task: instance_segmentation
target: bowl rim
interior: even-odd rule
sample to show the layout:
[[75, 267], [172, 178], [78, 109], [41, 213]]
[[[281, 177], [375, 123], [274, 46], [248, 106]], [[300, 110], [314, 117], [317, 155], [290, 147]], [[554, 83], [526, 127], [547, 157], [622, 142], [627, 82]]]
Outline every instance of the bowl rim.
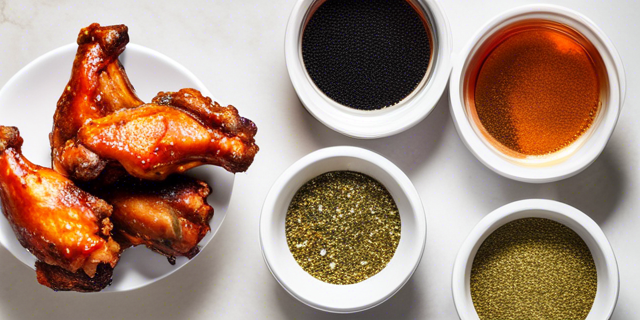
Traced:
[[[532, 4], [517, 7], [506, 11], [489, 20], [468, 42], [463, 48], [454, 65], [450, 81], [449, 89], [450, 107], [456, 129], [461, 139], [469, 151], [482, 163], [493, 171], [505, 177], [515, 180], [531, 183], [543, 183], [556, 181], [568, 178], [581, 172], [596, 160], [606, 146], [616, 126], [626, 95], [626, 80], [622, 61], [614, 45], [602, 30], [592, 21], [580, 13], [561, 6], [545, 4]], [[588, 150], [581, 146], [578, 150], [583, 153], [577, 158], [575, 153], [556, 163], [543, 166], [524, 166], [513, 163], [497, 152], [491, 149], [472, 127], [468, 118], [464, 101], [463, 90], [464, 72], [471, 54], [480, 44], [484, 37], [504, 27], [503, 24], [510, 20], [531, 16], [542, 16], [546, 19], [567, 24], [572, 27], [579, 27], [591, 33], [592, 37], [585, 35], [599, 51], [606, 66], [609, 82], [610, 95], [606, 111], [601, 121], [587, 140], [592, 144]]]
[[441, 98], [448, 83], [451, 70], [452, 40], [451, 29], [444, 11], [439, 3], [434, 0], [412, 0], [421, 6], [432, 18], [433, 22], [432, 31], [438, 43], [437, 50], [434, 54], [436, 59], [428, 80], [424, 84], [395, 106], [373, 111], [364, 111], [353, 109], [340, 105], [324, 95], [308, 77], [300, 53], [300, 41], [305, 17], [311, 5], [320, 0], [298, 0], [292, 10], [287, 24], [284, 43], [285, 61], [290, 79], [299, 98], [305, 108], [319, 121], [333, 130], [349, 137], [363, 139], [373, 139], [385, 137], [397, 134], [411, 128], [428, 116]]
[[[553, 200], [541, 199], [526, 199], [509, 203], [496, 209], [480, 220], [468, 235], [460, 247], [455, 260], [451, 277], [451, 284], [453, 301], [460, 319], [478, 319], [473, 303], [468, 304], [468, 292], [465, 285], [467, 268], [473, 261], [476, 250], [489, 235], [497, 228], [510, 222], [509, 218], [521, 212], [538, 210], [548, 213], [552, 216], [559, 217], [569, 220], [583, 228], [591, 238], [603, 255], [606, 275], [612, 288], [606, 293], [614, 295], [613, 299], [609, 299], [610, 305], [606, 306], [608, 315], [607, 319], [611, 317], [616, 306], [619, 294], [620, 281], [617, 261], [613, 250], [605, 234], [595, 221], [579, 210], [567, 204]], [[593, 319], [591, 316], [586, 319]]]
[[[126, 58], [126, 52], [135, 52], [138, 54], [147, 55], [156, 58], [183, 75], [194, 84], [194, 87], [210, 98], [216, 100], [201, 80], [198, 78], [189, 70], [181, 64], [166, 55], [155, 50], [138, 44], [129, 42], [126, 46], [124, 54]], [[50, 50], [34, 59], [20, 69], [4, 84], [0, 90], [0, 97], [4, 94], [5, 90], [9, 90], [14, 84], [31, 71], [40, 66], [40, 64], [54, 57], [67, 54], [71, 51], [74, 56], [78, 45], [75, 43], [70, 43]], [[124, 289], [110, 290], [111, 285], [100, 291], [94, 292], [77, 293], [72, 291], [66, 292], [68, 294], [107, 294], [132, 291], [145, 287], [161, 280], [173, 274], [190, 262], [196, 259], [201, 254], [199, 254], [183, 263], [175, 266], [172, 270], [162, 275], [146, 281], [141, 281], [137, 284]], [[236, 180], [234, 175], [231, 182], [230, 198], [227, 200], [227, 204], [219, 224], [217, 228], [211, 230], [199, 244], [201, 252], [213, 239], [222, 226], [228, 213], [231, 196], [235, 187]], [[22, 247], [13, 250], [0, 236], [0, 246], [3, 247], [13, 255], [16, 259], [24, 264], [28, 267], [35, 270], [35, 265], [28, 263], [14, 253], [14, 250], [27, 250]], [[34, 256], [30, 252], [29, 256]]]
[[[284, 171], [273, 184], [264, 202], [259, 223], [259, 234], [262, 256], [267, 267], [275, 279], [288, 293], [299, 301], [310, 307], [326, 312], [348, 314], [368, 310], [381, 304], [393, 296], [408, 282], [420, 264], [426, 245], [427, 226], [425, 213], [420, 196], [409, 178], [393, 163], [379, 154], [362, 148], [349, 146], [337, 146], [317, 150], [308, 154], [297, 161]], [[400, 282], [391, 285], [383, 284], [389, 287], [385, 294], [364, 304], [345, 307], [336, 307], [308, 299], [292, 289], [287, 283], [287, 275], [274, 267], [270, 260], [278, 258], [269, 254], [274, 246], [275, 241], [271, 238], [267, 239], [268, 229], [274, 222], [274, 210], [277, 203], [283, 196], [283, 192], [287, 187], [292, 179], [304, 170], [321, 162], [321, 161], [338, 157], [355, 158], [372, 164], [387, 173], [397, 183], [406, 197], [410, 207], [411, 215], [415, 218], [416, 224], [414, 229], [416, 237], [420, 239], [419, 243], [411, 243], [411, 252], [417, 255], [415, 261], [408, 261], [413, 264], [409, 272], [403, 276]], [[339, 286], [348, 290], [352, 285]], [[376, 281], [374, 276], [366, 281]], [[324, 284], [318, 280], [318, 284]]]

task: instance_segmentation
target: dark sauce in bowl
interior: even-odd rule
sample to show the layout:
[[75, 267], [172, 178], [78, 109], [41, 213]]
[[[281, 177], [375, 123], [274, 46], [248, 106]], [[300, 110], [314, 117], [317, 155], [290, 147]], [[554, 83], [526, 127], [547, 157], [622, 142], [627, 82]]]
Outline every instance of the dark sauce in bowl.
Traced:
[[302, 55], [307, 72], [314, 83], [328, 97], [338, 103], [351, 108], [363, 110], [377, 110], [397, 104], [412, 93], [426, 76], [431, 58], [431, 45], [430, 34], [427, 23], [407, 0], [327, 0], [318, 7], [309, 20], [303, 33], [302, 42]]

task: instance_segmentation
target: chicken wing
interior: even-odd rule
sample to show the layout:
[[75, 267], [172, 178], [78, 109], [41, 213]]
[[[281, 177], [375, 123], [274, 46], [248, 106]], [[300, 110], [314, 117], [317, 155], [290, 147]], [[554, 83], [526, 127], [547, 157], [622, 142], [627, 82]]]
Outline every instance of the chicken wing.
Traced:
[[90, 183], [89, 189], [109, 202], [114, 209], [111, 219], [114, 224], [114, 236], [122, 245], [145, 245], [149, 248], [167, 257], [170, 263], [175, 264], [175, 256], [185, 256], [190, 259], [199, 252], [198, 244], [210, 229], [209, 224], [214, 212], [213, 208], [207, 204], [206, 199], [212, 189], [204, 182], [184, 175], [173, 175], [162, 181], [146, 181], [125, 175], [113, 183], [104, 184], [95, 181]]
[[110, 284], [112, 271], [119, 259], [120, 247], [110, 236], [113, 226], [109, 218], [112, 212], [112, 207], [104, 201], [93, 196], [75, 186], [73, 182], [53, 170], [36, 165], [27, 160], [21, 153], [22, 139], [17, 128], [0, 126], [0, 196], [3, 212], [13, 229], [21, 245], [31, 252], [39, 260], [36, 264], [38, 282], [55, 290], [98, 291]]
[[127, 27], [123, 25], [107, 26], [103, 27], [95, 23], [80, 30], [77, 41], [78, 48], [71, 72], [71, 77], [58, 102], [54, 118], [54, 123], [50, 139], [52, 153], [53, 169], [65, 175], [80, 180], [90, 180], [96, 178], [106, 165], [106, 161], [100, 158], [82, 146], [78, 146], [75, 142], [75, 137], [79, 128], [89, 120], [102, 117], [115, 111], [125, 108], [137, 107], [143, 103], [136, 95], [123, 67], [118, 60], [119, 55], [123, 52], [129, 40]]
[[253, 122], [239, 116], [237, 110], [232, 106], [222, 107], [203, 96], [196, 89], [184, 89], [177, 92], [161, 93], [154, 99], [154, 103], [146, 104], [135, 108], [119, 110], [102, 118], [89, 120], [80, 129], [77, 136], [77, 144], [96, 154], [102, 159], [118, 161], [129, 174], [139, 178], [151, 180], [162, 180], [173, 173], [180, 173], [199, 165], [210, 164], [221, 166], [231, 172], [242, 172], [247, 170], [259, 149], [254, 140], [257, 129]]

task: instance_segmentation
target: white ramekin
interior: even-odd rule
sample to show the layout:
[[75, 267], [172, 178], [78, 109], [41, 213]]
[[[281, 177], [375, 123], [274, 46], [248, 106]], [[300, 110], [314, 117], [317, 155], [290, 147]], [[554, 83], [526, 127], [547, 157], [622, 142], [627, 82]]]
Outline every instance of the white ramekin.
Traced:
[[415, 125], [425, 118], [432, 110], [444, 92], [451, 70], [451, 62], [452, 42], [449, 24], [444, 12], [436, 0], [409, 0], [415, 7], [419, 9], [430, 25], [432, 30], [432, 60], [426, 76], [415, 91], [396, 105], [379, 110], [371, 111], [356, 110], [337, 103], [324, 94], [312, 81], [305, 68], [301, 50], [302, 35], [311, 11], [324, 0], [297, 0], [288, 22], [285, 38], [285, 58], [288, 71], [293, 85], [302, 103], [313, 116], [326, 126], [345, 135], [356, 138], [369, 139], [385, 137], [399, 133]]
[[583, 239], [591, 251], [597, 270], [597, 291], [593, 306], [586, 320], [598, 320], [609, 319], [613, 312], [618, 298], [619, 288], [619, 276], [617, 262], [613, 251], [604, 233], [594, 221], [582, 212], [568, 205], [556, 201], [537, 199], [529, 199], [511, 203], [497, 209], [481, 220], [468, 236], [460, 248], [454, 265], [452, 277], [452, 289], [454, 301], [460, 320], [475, 320], [479, 319], [474, 307], [470, 291], [470, 275], [474, 257], [477, 251], [486, 238], [498, 228], [514, 220], [525, 218], [547, 218], [558, 222], [572, 229]]
[[[476, 34], [462, 51], [454, 66], [450, 81], [450, 104], [455, 126], [462, 140], [470, 151], [486, 166], [505, 177], [525, 182], [536, 183], [552, 182], [570, 177], [580, 172], [594, 162], [604, 149], [616, 125], [625, 98], [625, 77], [622, 62], [613, 44], [603, 32], [590, 20], [577, 12], [558, 6], [537, 4], [522, 6], [506, 12], [494, 18]], [[476, 128], [469, 114], [465, 99], [464, 85], [467, 73], [478, 51], [491, 36], [513, 24], [532, 19], [545, 20], [567, 25], [580, 33], [593, 44], [602, 57], [608, 78], [608, 96], [604, 99], [600, 114], [579, 145], [573, 144], [575, 148], [561, 158], [543, 158], [533, 165], [510, 159], [491, 145]]]
[[[286, 170], [275, 182], [265, 200], [260, 220], [260, 241], [265, 262], [273, 275], [286, 291], [300, 301], [314, 308], [335, 313], [349, 313], [362, 311], [379, 305], [394, 295], [409, 279], [419, 264], [425, 247], [426, 233], [426, 220], [424, 211], [419, 195], [408, 177], [394, 164], [380, 155], [361, 148], [343, 146], [321, 149], [303, 157]], [[294, 195], [303, 184], [315, 177], [326, 172], [343, 170], [356, 171], [374, 178], [385, 186], [395, 201], [401, 215], [401, 238], [393, 258], [382, 271], [368, 279], [358, 283], [349, 285], [336, 285], [323, 282], [311, 276], [300, 267], [293, 257], [287, 245], [285, 230], [285, 220], [287, 209]]]

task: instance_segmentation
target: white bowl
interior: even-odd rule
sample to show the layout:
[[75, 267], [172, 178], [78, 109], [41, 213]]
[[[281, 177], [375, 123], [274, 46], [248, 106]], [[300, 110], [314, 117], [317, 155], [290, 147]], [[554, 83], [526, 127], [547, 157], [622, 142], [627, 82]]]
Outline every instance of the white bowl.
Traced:
[[[24, 67], [10, 79], [0, 91], [0, 124], [18, 127], [24, 140], [22, 151], [29, 160], [39, 165], [47, 167], [51, 166], [49, 138], [57, 102], [68, 81], [78, 44], [70, 44], [44, 54]], [[175, 61], [160, 53], [136, 44], [128, 44], [126, 50], [120, 57], [130, 79], [141, 99], [148, 102], [160, 91], [175, 91], [187, 87], [198, 89], [205, 95], [211, 97], [210, 92], [190, 71]], [[175, 265], [170, 265], [165, 257], [142, 246], [125, 250], [114, 272], [112, 284], [100, 292], [115, 292], [133, 290], [153, 283], [175, 272], [191, 260], [184, 257], [177, 257]], [[190, 170], [189, 174], [207, 182], [214, 190], [207, 200], [215, 212], [210, 224], [211, 230], [199, 244], [202, 249], [209, 243], [220, 227], [226, 215], [234, 182], [234, 175], [214, 166], [205, 166]], [[21, 246], [4, 215], [0, 214], [0, 244], [6, 248], [17, 258], [31, 268], [35, 267], [36, 258]], [[34, 272], [33, 281], [36, 281]]]
[[[559, 6], [535, 4], [519, 7], [504, 13], [491, 20], [476, 34], [462, 51], [454, 66], [450, 81], [450, 104], [455, 126], [462, 140], [470, 151], [486, 166], [505, 177], [525, 182], [536, 183], [552, 182], [570, 177], [582, 171], [595, 161], [604, 149], [616, 125], [625, 97], [625, 77], [622, 62], [612, 43], [600, 29], [590, 20], [577, 12]], [[468, 113], [468, 107], [465, 102], [465, 80], [472, 64], [476, 62], [475, 57], [482, 46], [493, 35], [514, 24], [531, 19], [545, 20], [566, 25], [576, 30], [592, 43], [602, 57], [608, 78], [608, 94], [604, 99], [601, 111], [591, 127], [581, 138], [570, 146], [548, 157], [521, 161], [510, 158], [499, 151], [481, 134]]]
[[[264, 259], [272, 274], [285, 290], [297, 299], [310, 306], [325, 311], [337, 313], [349, 313], [361, 311], [377, 306], [391, 297], [407, 282], [419, 264], [425, 247], [426, 231], [426, 222], [424, 210], [419, 196], [409, 178], [395, 165], [380, 155], [364, 149], [353, 147], [332, 147], [316, 151], [300, 159], [290, 167], [277, 179], [266, 198], [260, 220], [260, 240]], [[359, 283], [348, 285], [337, 285], [326, 283], [311, 276], [298, 265], [288, 247], [285, 232], [285, 217], [291, 200], [300, 187], [313, 178], [324, 173], [337, 170], [355, 171], [368, 175], [383, 184], [391, 194], [399, 210], [401, 219], [401, 238], [393, 258], [384, 269], [377, 274]]]
[[367, 111], [358, 110], [339, 104], [324, 94], [314, 83], [306, 71], [301, 51], [302, 34], [312, 11], [324, 1], [320, 0], [299, 0], [295, 5], [288, 22], [285, 38], [285, 58], [288, 71], [293, 85], [301, 101], [306, 108], [315, 118], [328, 127], [349, 137], [368, 139], [384, 137], [396, 134], [408, 129], [423, 120], [432, 110], [444, 92], [451, 70], [451, 62], [452, 42], [449, 24], [444, 12], [436, 0], [408, 0], [417, 8], [430, 24], [432, 31], [432, 60], [426, 76], [415, 91], [396, 105], [379, 110]]
[[477, 226], [473, 229], [460, 248], [454, 265], [452, 277], [452, 288], [454, 301], [460, 320], [475, 320], [479, 319], [474, 307], [470, 291], [470, 277], [473, 260], [477, 251], [486, 238], [500, 227], [514, 220], [525, 218], [544, 218], [553, 220], [570, 228], [582, 238], [590, 250], [597, 269], [597, 290], [593, 306], [586, 320], [599, 320], [608, 319], [612, 314], [617, 302], [619, 290], [619, 276], [617, 262], [613, 251], [604, 233], [594, 221], [582, 212], [568, 205], [556, 201], [537, 199], [531, 199], [514, 202], [498, 208], [480, 221]]

